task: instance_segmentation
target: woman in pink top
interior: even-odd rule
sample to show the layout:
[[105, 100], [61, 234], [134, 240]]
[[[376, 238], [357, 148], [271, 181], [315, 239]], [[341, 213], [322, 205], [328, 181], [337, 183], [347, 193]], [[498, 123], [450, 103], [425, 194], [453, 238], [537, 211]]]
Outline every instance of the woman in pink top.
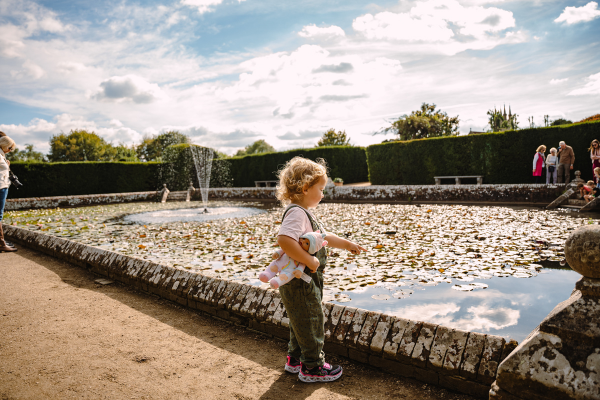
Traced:
[[[590, 156], [592, 163], [592, 167], [593, 171], [596, 168], [600, 167], [600, 142], [596, 139], [594, 139], [591, 143], [590, 148], [588, 149], [590, 152]], [[593, 173], [593, 179], [595, 184], [599, 184], [596, 176], [594, 172]]]
[[544, 168], [545, 158], [544, 154], [546, 150], [546, 146], [540, 145], [536, 151], [533, 161], [533, 175], [535, 178], [535, 183], [540, 183], [542, 172], [543, 166]]

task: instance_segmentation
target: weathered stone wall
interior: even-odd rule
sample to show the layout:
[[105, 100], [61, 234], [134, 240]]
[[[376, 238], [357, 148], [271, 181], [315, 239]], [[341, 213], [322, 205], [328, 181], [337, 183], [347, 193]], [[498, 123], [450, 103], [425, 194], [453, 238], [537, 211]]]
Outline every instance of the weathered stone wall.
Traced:
[[[550, 203], [560, 196], [565, 189], [565, 185], [540, 185], [517, 184], [513, 185], [448, 185], [372, 186], [359, 187], [355, 186], [346, 186], [329, 188], [325, 201], [411, 202], [468, 203], [492, 203], [499, 202], [507, 204], [536, 205], [545, 205]], [[138, 192], [134, 193], [105, 194], [38, 198], [10, 199], [6, 203], [6, 211], [14, 210], [44, 208], [84, 206], [139, 201], [155, 201], [157, 197], [157, 192]], [[209, 189], [209, 199], [254, 200], [275, 200], [275, 188], [213, 188]], [[169, 193], [168, 201], [184, 201], [187, 194], [186, 190]], [[192, 196], [192, 200], [201, 200], [200, 191], [196, 190]]]
[[[365, 363], [391, 373], [409, 377], [481, 398], [487, 398], [491, 383], [496, 379], [498, 365], [516, 347], [516, 342], [506, 343], [502, 337], [458, 330], [420, 321], [409, 320], [385, 314], [324, 302], [326, 344], [325, 351]], [[250, 285], [181, 270], [41, 233], [3, 224], [6, 237], [17, 243], [65, 260], [143, 291], [154, 294], [215, 317], [285, 340], [289, 338], [288, 319], [278, 292]]]
[[104, 194], [87, 195], [63, 196], [36, 198], [25, 198], [9, 199], [6, 201], [5, 208], [6, 211], [12, 211], [26, 209], [36, 209], [55, 208], [59, 207], [64, 208], [69, 207], [88, 206], [104, 204], [123, 203], [141, 201], [155, 201], [157, 194], [154, 190], [150, 192], [138, 192], [126, 193]]

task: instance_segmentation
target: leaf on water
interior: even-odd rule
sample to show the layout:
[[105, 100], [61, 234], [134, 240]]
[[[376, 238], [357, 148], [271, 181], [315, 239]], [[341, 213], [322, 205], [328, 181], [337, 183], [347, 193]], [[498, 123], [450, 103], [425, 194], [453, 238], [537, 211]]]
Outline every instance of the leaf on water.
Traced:
[[389, 300], [391, 297], [389, 295], [383, 294], [379, 294], [381, 295], [372, 295], [371, 297], [376, 300]]
[[415, 292], [413, 290], [405, 289], [401, 289], [396, 292], [392, 294], [393, 297], [399, 299], [406, 298]]

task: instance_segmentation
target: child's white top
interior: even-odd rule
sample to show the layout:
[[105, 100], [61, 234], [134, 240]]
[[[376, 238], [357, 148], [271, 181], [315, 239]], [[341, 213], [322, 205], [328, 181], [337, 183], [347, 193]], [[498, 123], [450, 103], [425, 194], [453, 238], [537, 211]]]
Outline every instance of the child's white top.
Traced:
[[[284, 218], [280, 227], [278, 235], [284, 235], [290, 237], [295, 240], [298, 241], [301, 236], [309, 232], [313, 232], [312, 226], [306, 212], [310, 212], [301, 207], [291, 204], [285, 210], [293, 206], [293, 208], [288, 211]], [[314, 217], [311, 212], [311, 217]]]

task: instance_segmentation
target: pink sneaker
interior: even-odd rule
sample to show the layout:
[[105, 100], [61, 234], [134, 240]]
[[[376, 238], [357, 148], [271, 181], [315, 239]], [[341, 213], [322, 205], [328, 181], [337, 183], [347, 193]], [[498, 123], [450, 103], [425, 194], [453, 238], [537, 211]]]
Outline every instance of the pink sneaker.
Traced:
[[288, 354], [287, 359], [287, 361], [285, 365], [285, 371], [292, 373], [299, 373], [301, 369], [302, 364], [301, 363], [298, 359], [291, 357]]

